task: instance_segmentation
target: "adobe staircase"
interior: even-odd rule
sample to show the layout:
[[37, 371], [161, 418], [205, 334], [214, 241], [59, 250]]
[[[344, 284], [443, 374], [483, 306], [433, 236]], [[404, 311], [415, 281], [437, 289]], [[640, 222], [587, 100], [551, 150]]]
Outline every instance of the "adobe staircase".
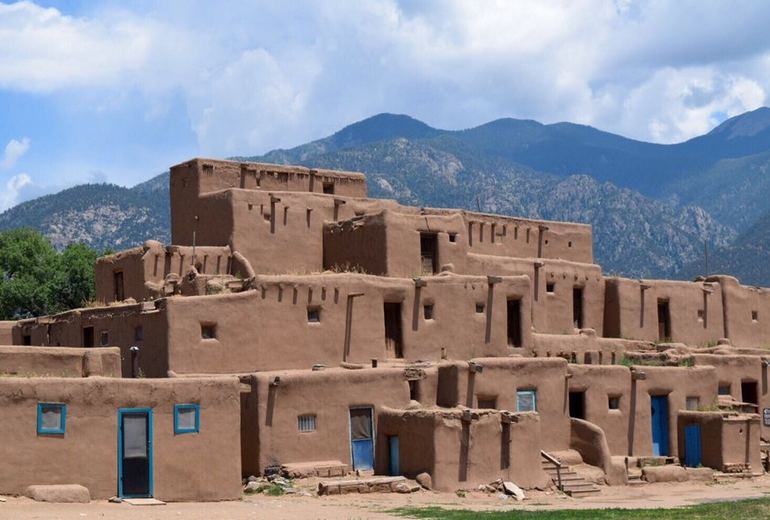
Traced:
[[600, 488], [595, 484], [578, 475], [575, 471], [568, 466], [561, 463], [556, 458], [545, 452], [541, 452], [542, 456], [542, 468], [549, 476], [557, 487], [559, 489], [566, 494], [575, 498], [580, 498], [593, 495], [600, 492]]

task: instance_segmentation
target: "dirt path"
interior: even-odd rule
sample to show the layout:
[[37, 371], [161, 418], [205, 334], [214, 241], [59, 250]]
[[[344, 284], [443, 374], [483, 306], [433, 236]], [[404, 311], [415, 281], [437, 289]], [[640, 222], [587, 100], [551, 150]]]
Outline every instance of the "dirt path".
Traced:
[[421, 507], [436, 506], [451, 508], [500, 511], [516, 509], [540, 510], [602, 508], [667, 508], [716, 501], [760, 497], [770, 494], [770, 475], [755, 480], [738, 480], [723, 484], [683, 483], [650, 484], [631, 487], [604, 487], [598, 496], [576, 500], [551, 493], [530, 492], [526, 501], [519, 503], [493, 495], [477, 492], [468, 493], [464, 498], [451, 493], [422, 492], [409, 495], [391, 494], [351, 495], [324, 497], [288, 496], [280, 497], [252, 496], [236, 502], [208, 503], [175, 503], [159, 506], [135, 506], [98, 501], [87, 504], [53, 504], [37, 503], [25, 498], [8, 498], [8, 502], [0, 503], [0, 519], [27, 520], [35, 519], [88, 520], [94, 519], [191, 520], [209, 520], [216, 519], [239, 520], [276, 519], [363, 520], [391, 519], [398, 518], [385, 512], [393, 508], [409, 506]]

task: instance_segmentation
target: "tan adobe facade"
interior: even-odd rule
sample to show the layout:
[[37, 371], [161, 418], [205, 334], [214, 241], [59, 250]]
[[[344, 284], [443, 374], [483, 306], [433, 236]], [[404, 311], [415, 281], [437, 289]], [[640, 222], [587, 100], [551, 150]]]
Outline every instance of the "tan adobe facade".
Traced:
[[[693, 281], [637, 280], [605, 276], [593, 257], [590, 225], [550, 222], [446, 209], [408, 207], [392, 200], [367, 199], [366, 177], [358, 173], [196, 158], [171, 168], [172, 246], [155, 242], [100, 258], [95, 265], [97, 304], [56, 315], [0, 324], [0, 341], [19, 347], [0, 347], [1, 397], [18, 388], [25, 397], [9, 405], [16, 428], [0, 431], [0, 436], [24, 446], [47, 446], [45, 434], [29, 440], [17, 432], [38, 402], [64, 403], [74, 423], [61, 436], [74, 454], [86, 443], [100, 445], [93, 472], [65, 473], [73, 455], [59, 455], [45, 482], [31, 473], [0, 481], [0, 492], [21, 493], [28, 484], [82, 483], [97, 497], [120, 493], [125, 471], [117, 466], [121, 410], [149, 410], [155, 421], [154, 487], [138, 494], [170, 500], [213, 500], [237, 498], [241, 477], [273, 471], [326, 475], [348, 472], [430, 476], [435, 490], [470, 489], [502, 477], [526, 488], [560, 485], [556, 474], [593, 466], [607, 485], [624, 485], [651, 461], [753, 475], [765, 472], [763, 447], [770, 439], [770, 394], [767, 383], [770, 336], [770, 290], [742, 286], [734, 277], [715, 275]], [[204, 444], [211, 457], [185, 468], [175, 458]], [[178, 420], [195, 412], [197, 430], [176, 435]], [[592, 483], [560, 486], [575, 497], [597, 491]], [[174, 474], [200, 480], [184, 490], [174, 486]], [[104, 444], [78, 426], [90, 421]], [[102, 397], [88, 398], [96, 387]]]

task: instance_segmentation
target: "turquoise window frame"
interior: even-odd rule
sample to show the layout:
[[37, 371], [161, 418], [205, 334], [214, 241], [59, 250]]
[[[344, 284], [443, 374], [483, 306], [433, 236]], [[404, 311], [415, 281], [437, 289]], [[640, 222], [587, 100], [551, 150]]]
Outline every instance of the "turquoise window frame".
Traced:
[[[40, 435], [63, 435], [66, 431], [66, 424], [67, 406], [65, 403], [47, 402], [39, 402], [37, 406], [37, 433]], [[45, 407], [59, 408], [61, 414], [60, 427], [58, 428], [47, 428], [43, 426], [43, 408]]]
[[[516, 404], [517, 412], [537, 412], [537, 391], [534, 389], [524, 389], [522, 390], [517, 390], [517, 400]], [[533, 409], [524, 411], [520, 409], [520, 396], [531, 396], [532, 404]]]
[[[200, 404], [195, 403], [174, 404], [174, 433], [177, 434], [199, 433], [200, 429]], [[184, 410], [195, 410], [195, 425], [191, 428], [179, 426], [179, 412]]]

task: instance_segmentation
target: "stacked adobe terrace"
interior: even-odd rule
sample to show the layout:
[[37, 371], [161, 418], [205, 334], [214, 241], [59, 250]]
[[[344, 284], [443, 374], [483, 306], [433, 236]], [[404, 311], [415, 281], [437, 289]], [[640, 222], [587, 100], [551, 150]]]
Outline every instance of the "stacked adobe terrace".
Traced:
[[[539, 221], [456, 210], [407, 207], [392, 200], [368, 199], [363, 174], [263, 164], [196, 159], [171, 168], [172, 243], [169, 247], [156, 242], [98, 259], [96, 269], [98, 306], [7, 324], [15, 344], [68, 347], [120, 347], [123, 377], [143, 378], [135, 384], [153, 385], [158, 381], [217, 381], [240, 377], [240, 432], [241, 458], [233, 474], [256, 474], [276, 465], [291, 473], [328, 475], [371, 468], [380, 474], [430, 475], [435, 489], [452, 490], [504, 478], [527, 488], [547, 484], [554, 459], [566, 464], [586, 462], [603, 470], [607, 484], [624, 484], [648, 458], [751, 475], [763, 472], [761, 446], [770, 436], [770, 409], [763, 422], [759, 415], [770, 405], [766, 357], [770, 343], [770, 291], [740, 285], [733, 277], [714, 276], [692, 282], [607, 278], [593, 261], [590, 225]], [[180, 406], [197, 406], [200, 423], [193, 435], [203, 435], [209, 415], [220, 413], [215, 400], [189, 398]], [[595, 489], [576, 478], [569, 492], [577, 496]], [[136, 398], [133, 406], [153, 411], [153, 405]]]

